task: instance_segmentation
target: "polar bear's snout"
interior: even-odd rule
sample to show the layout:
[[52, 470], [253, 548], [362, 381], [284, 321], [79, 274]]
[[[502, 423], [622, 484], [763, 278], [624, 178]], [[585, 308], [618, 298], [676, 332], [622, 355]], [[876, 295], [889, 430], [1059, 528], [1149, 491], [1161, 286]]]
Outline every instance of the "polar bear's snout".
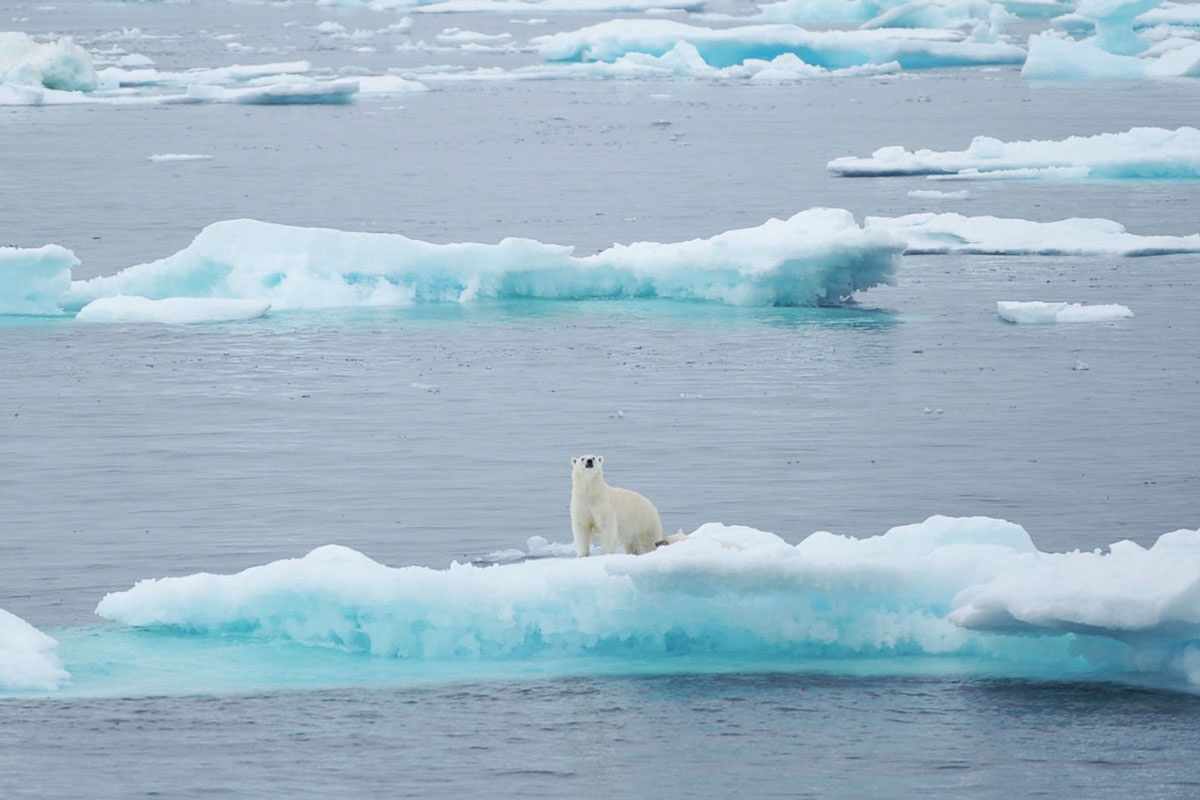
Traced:
[[590, 469], [594, 467], [595, 459], [591, 457], [584, 457], [584, 468]]

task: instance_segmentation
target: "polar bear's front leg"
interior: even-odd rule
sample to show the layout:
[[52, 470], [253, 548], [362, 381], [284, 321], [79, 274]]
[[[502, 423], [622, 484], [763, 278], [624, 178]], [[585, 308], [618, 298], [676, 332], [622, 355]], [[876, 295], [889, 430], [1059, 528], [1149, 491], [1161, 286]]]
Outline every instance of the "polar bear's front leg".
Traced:
[[591, 543], [591, 526], [587, 526], [576, 524], [572, 524], [573, 538], [578, 557], [586, 557], [590, 555]]

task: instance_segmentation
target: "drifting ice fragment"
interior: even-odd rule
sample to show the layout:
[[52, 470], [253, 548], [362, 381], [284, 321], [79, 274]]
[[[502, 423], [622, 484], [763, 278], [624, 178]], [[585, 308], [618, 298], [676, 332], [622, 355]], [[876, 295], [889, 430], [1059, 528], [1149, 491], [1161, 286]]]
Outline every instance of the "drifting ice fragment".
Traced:
[[[1032, 301], [1028, 302], [1006, 301], [997, 301], [997, 311], [1001, 319], [1012, 323], [1045, 324], [1083, 322], [1107, 322], [1133, 317], [1133, 312], [1125, 306], [1115, 304], [1099, 305], [1086, 305], [1062, 302], [1050, 302]], [[1076, 369], [1081, 369], [1077, 363]], [[1082, 369], [1088, 368], [1084, 364]]]

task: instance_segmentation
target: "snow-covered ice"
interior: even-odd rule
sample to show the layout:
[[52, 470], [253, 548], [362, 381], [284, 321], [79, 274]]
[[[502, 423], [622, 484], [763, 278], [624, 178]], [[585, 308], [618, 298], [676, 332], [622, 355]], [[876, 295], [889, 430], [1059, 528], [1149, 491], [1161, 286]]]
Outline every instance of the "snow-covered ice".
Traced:
[[704, 6], [704, 0], [438, 0], [417, 5], [409, 10], [415, 13], [481, 13], [514, 14], [571, 13], [628, 13], [669, 10], [698, 11]]
[[661, 56], [683, 41], [693, 46], [707, 64], [721, 69], [753, 59], [769, 60], [790, 52], [807, 64], [828, 69], [838, 69], [895, 63], [906, 69], [994, 64], [1020, 64], [1026, 55], [1022, 48], [1002, 43], [973, 42], [954, 30], [906, 30], [884, 29], [848, 31], [813, 31], [787, 24], [755, 25], [715, 28], [662, 19], [616, 19], [568, 32], [549, 34], [532, 40], [547, 61], [614, 61], [633, 52]]
[[988, 178], [1147, 179], [1151, 178], [1200, 179], [1200, 130], [1192, 127], [1175, 128], [1137, 127], [1123, 132], [1069, 137], [1059, 140], [1002, 141], [988, 136], [976, 136], [964, 151], [908, 150], [896, 144], [878, 149], [869, 157], [840, 157], [829, 162], [826, 169], [837, 175], [851, 177], [906, 175], [952, 176], [966, 178]]
[[1075, 218], [1049, 222], [986, 216], [970, 217], [955, 213], [918, 213], [895, 218], [866, 217], [866, 229], [882, 229], [906, 241], [906, 254], [935, 254], [958, 253], [1007, 255], [1096, 255], [1142, 256], [1200, 252], [1200, 233], [1181, 236], [1131, 234], [1121, 224], [1112, 220]]
[[[1076, 14], [1062, 18], [1058, 23], [1060, 28], [1084, 34], [1084, 38], [1076, 39], [1063, 30], [1048, 30], [1029, 37], [1027, 57], [1022, 69], [1023, 77], [1042, 80], [1087, 79], [1130, 79], [1200, 77], [1200, 42], [1196, 41], [1196, 31], [1169, 27], [1197, 25], [1194, 10], [1179, 11], [1173, 4], [1161, 9], [1159, 0], [1080, 0]], [[1167, 33], [1155, 37], [1143, 35], [1143, 31], [1156, 24]]]
[[0, 608], [0, 691], [43, 691], [58, 689], [69, 677], [57, 654], [58, 642], [10, 612]]
[[0, 105], [41, 105], [95, 103], [122, 105], [160, 105], [216, 102], [265, 105], [288, 104], [344, 104], [352, 101], [358, 94], [389, 95], [426, 89], [421, 83], [395, 74], [375, 74], [346, 78], [317, 74], [309, 61], [299, 60], [168, 71], [154, 67], [151, 60], [144, 58], [121, 59], [118, 64], [95, 70], [93, 56], [67, 39], [42, 44], [25, 35], [0, 33]]
[[[1180, 530], [1162, 535], [1150, 549], [1129, 541], [1113, 543], [1107, 552], [1080, 552], [1038, 555], [1015, 569], [1004, 570], [985, 583], [967, 588], [959, 593], [949, 620], [967, 629], [1018, 633], [1049, 634], [1068, 632], [1085, 636], [1096, 635], [1126, 643], [1131, 666], [1141, 670], [1173, 674], [1193, 684], [1200, 682], [1200, 588], [1200, 531]], [[1086, 653], [1089, 643], [1081, 641], [1080, 651]]]
[[1022, 74], [1025, 78], [1046, 80], [1089, 79], [1130, 79], [1200, 77], [1200, 42], [1190, 41], [1165, 49], [1157, 54], [1127, 55], [1110, 52], [1094, 39], [1078, 41], [1049, 31], [1030, 38]]
[[[100, 616], [125, 624], [212, 635], [234, 634], [337, 648], [395, 659], [500, 659], [558, 657], [672, 658], [696, 652], [759, 659], [863, 658], [902, 655], [981, 658], [999, 663], [1032, 663], [1057, 676], [1083, 671], [1142, 674], [1191, 683], [1200, 681], [1192, 643], [1200, 629], [1195, 600], [1200, 572], [1200, 530], [1166, 534], [1149, 550], [1121, 541], [1105, 552], [1040, 553], [1020, 526], [998, 519], [933, 517], [922, 523], [894, 528], [881, 536], [858, 539], [818, 531], [793, 546], [774, 534], [745, 527], [706, 523], [683, 541], [643, 556], [551, 557], [484, 566], [454, 563], [449, 569], [385, 566], [350, 548], [333, 545], [230, 575], [201, 574], [141, 581], [129, 590], [107, 594], [95, 609]], [[1002, 635], [1015, 629], [1063, 635], [1038, 640]]]
[[1009, 322], [1027, 324], [1044, 324], [1086, 322], [1107, 322], [1130, 318], [1134, 314], [1128, 307], [1117, 304], [1085, 304], [1061, 302], [1031, 301], [997, 301], [997, 311], [1000, 318]]
[[613, 246], [592, 256], [574, 257], [572, 248], [512, 237], [495, 244], [470, 243], [434, 244], [396, 235], [293, 227], [250, 220], [235, 220], [211, 224], [185, 250], [161, 260], [128, 268], [117, 274], [74, 283], [60, 301], [62, 308], [78, 309], [99, 298], [128, 295], [157, 299], [172, 297], [237, 298], [267, 302], [277, 309], [407, 305], [420, 302], [468, 302], [484, 297], [566, 299], [651, 297], [711, 301], [737, 305], [779, 305], [810, 306], [836, 302], [859, 291], [891, 280], [902, 243], [885, 230], [861, 228], [848, 211], [812, 208], [785, 220], [772, 220], [752, 228], [727, 231], [710, 238], [673, 243], [644, 242]]
[[1052, 0], [990, 2], [986, 0], [780, 0], [760, 4], [756, 12], [746, 17], [713, 14], [708, 16], [720, 19], [740, 19], [759, 22], [785, 22], [805, 24], [836, 24], [859, 23], [865, 27], [892, 27], [933, 28], [974, 27], [981, 23], [997, 25], [995, 33], [999, 33], [999, 26], [1021, 17], [1045, 18], [1062, 14], [1072, 9], [1074, 4]]
[[[252, 220], [231, 220], [208, 225], [187, 248], [171, 256], [88, 280], [71, 281], [70, 269], [79, 262], [69, 250], [55, 245], [34, 249], [0, 248], [0, 313], [56, 316], [74, 312], [87, 321], [185, 321], [249, 319], [268, 310], [392, 306], [437, 302], [468, 303], [486, 298], [563, 300], [652, 298], [703, 301], [744, 306], [813, 306], [838, 304], [858, 292], [893, 281], [900, 254], [1083, 255], [1144, 256], [1200, 252], [1200, 233], [1179, 236], [1130, 234], [1120, 223], [1105, 219], [1068, 219], [1050, 222], [933, 212], [893, 217], [867, 217], [861, 226], [847, 210], [815, 208], [756, 226], [683, 242], [617, 244], [590, 256], [574, 256], [572, 247], [510, 237], [495, 244], [466, 242], [438, 245], [397, 235], [295, 227]], [[935, 199], [964, 197], [939, 193]]]

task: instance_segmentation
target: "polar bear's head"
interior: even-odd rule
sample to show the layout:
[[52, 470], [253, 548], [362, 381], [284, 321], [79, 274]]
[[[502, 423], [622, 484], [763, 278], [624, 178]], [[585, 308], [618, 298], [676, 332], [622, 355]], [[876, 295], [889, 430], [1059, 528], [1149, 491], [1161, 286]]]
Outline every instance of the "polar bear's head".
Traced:
[[585, 455], [571, 458], [572, 468], [572, 477], [574, 482], [590, 481], [603, 476], [602, 466], [603, 462], [603, 456], [593, 455]]

